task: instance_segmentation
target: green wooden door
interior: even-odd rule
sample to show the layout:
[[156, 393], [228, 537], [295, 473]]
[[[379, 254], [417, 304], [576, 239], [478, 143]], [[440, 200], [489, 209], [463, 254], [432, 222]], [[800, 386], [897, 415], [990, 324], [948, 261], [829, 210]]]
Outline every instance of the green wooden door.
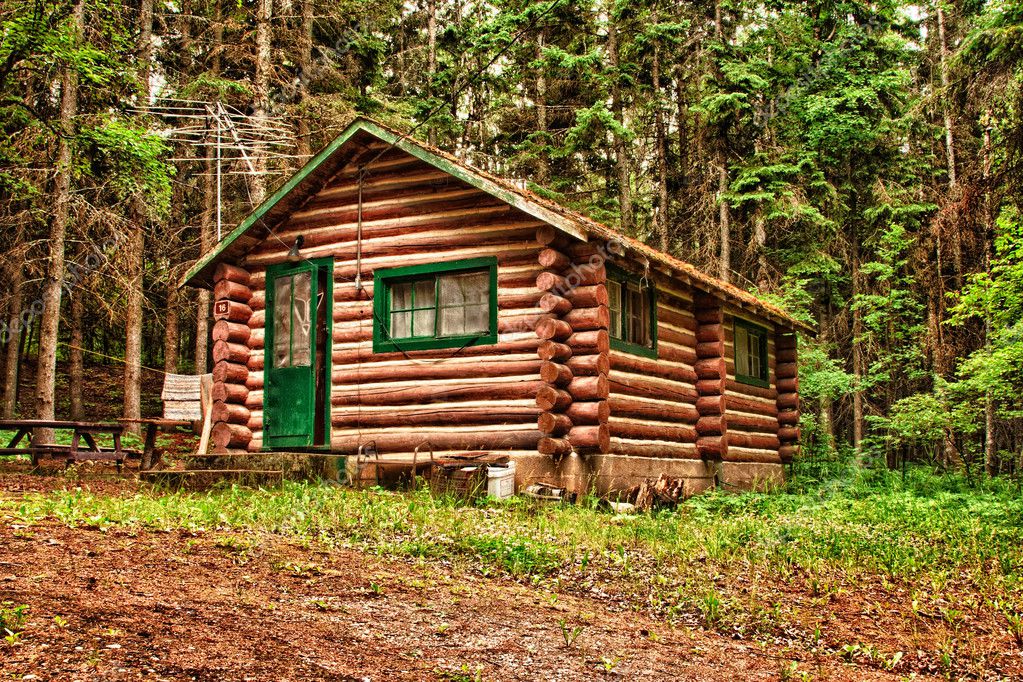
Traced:
[[264, 446], [273, 449], [284, 447], [301, 447], [313, 445], [316, 416], [316, 348], [318, 276], [316, 263], [306, 261], [298, 264], [287, 264], [269, 267], [267, 275], [265, 359], [264, 366]]

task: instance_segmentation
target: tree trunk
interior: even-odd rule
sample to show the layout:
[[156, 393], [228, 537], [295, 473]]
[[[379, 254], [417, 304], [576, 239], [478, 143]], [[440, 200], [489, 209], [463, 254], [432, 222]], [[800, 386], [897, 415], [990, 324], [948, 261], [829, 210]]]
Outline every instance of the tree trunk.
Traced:
[[308, 103], [309, 93], [309, 86], [313, 64], [312, 54], [314, 21], [314, 0], [303, 0], [301, 7], [301, 27], [299, 41], [299, 84], [298, 101], [301, 108], [298, 113], [296, 149], [299, 156], [305, 158], [311, 156], [311, 146], [309, 122], [310, 113], [303, 107]]
[[[60, 132], [55, 173], [54, 207], [48, 243], [48, 253], [42, 287], [42, 305], [36, 383], [36, 415], [38, 419], [53, 420], [55, 416], [56, 361], [65, 265], [65, 243], [70, 213], [72, 161], [71, 141], [78, 104], [78, 76], [70, 65], [65, 64], [62, 69], [60, 110], [58, 128]], [[77, 0], [72, 13], [72, 29], [76, 42], [82, 34], [84, 26], [84, 1]], [[38, 429], [35, 435], [35, 443], [54, 442], [53, 429]]]
[[[663, 251], [667, 251], [669, 246], [669, 211], [667, 141], [663, 110], [661, 104], [661, 69], [660, 46], [659, 41], [655, 39], [653, 47], [652, 80], [654, 104], [654, 116], [657, 165], [657, 189], [658, 203], [654, 217], [655, 232], [659, 247]], [[658, 15], [656, 11], [652, 15], [653, 24], [658, 24]]]
[[[632, 204], [630, 164], [627, 143], [622, 133], [616, 131], [613, 135], [620, 211], [620, 229], [627, 234], [632, 234], [634, 226]], [[612, 114], [620, 127], [624, 130], [624, 109], [620, 81], [620, 70], [618, 36], [615, 20], [612, 15], [608, 21], [607, 51], [612, 80], [611, 93]]]
[[[432, 100], [434, 93], [434, 81], [437, 69], [437, 7], [436, 0], [427, 0], [428, 58], [427, 93], [431, 101], [430, 108], [434, 106]], [[437, 142], [436, 125], [430, 124], [428, 128], [428, 144], [435, 146]]]
[[[863, 393], [861, 388], [864, 378], [865, 365], [862, 344], [863, 327], [862, 312], [855, 307], [852, 311], [852, 353], [854, 382], [853, 397], [853, 445], [857, 457], [862, 456], [862, 443], [864, 432], [864, 416]], [[860, 270], [860, 249], [858, 228], [855, 224], [852, 228], [851, 243], [851, 266], [852, 298], [853, 302], [863, 293]]]
[[9, 419], [14, 418], [17, 410], [17, 397], [19, 378], [21, 341], [24, 335], [23, 323], [21, 315], [24, 298], [24, 286], [22, 266], [20, 262], [11, 267], [11, 297], [9, 303], [10, 308], [7, 317], [7, 334], [5, 351], [4, 382], [2, 400], [0, 400], [0, 418]]
[[726, 282], [730, 281], [731, 269], [730, 238], [730, 208], [724, 196], [728, 188], [729, 181], [725, 158], [722, 153], [719, 157], [719, 173], [717, 198], [719, 206], [719, 252], [718, 275], [720, 279]]
[[[271, 65], [271, 32], [272, 0], [257, 0], [255, 69], [253, 95], [254, 124], [258, 127], [265, 126], [269, 115], [269, 82]], [[265, 178], [266, 162], [264, 151], [260, 145], [255, 145], [252, 158], [253, 171], [250, 176], [249, 185], [251, 204], [257, 206], [262, 203], [266, 193], [266, 182]]]
[[166, 306], [166, 315], [164, 335], [164, 372], [171, 374], [177, 372], [179, 342], [180, 338], [179, 313], [179, 292], [176, 281], [172, 279], [167, 283]]
[[[548, 86], [545, 69], [542, 62], [546, 39], [546, 30], [541, 30], [539, 34], [536, 55], [539, 66], [536, 75], [535, 101], [537, 116], [536, 129], [541, 135], [540, 139], [546, 144], [549, 125], [547, 94]], [[548, 155], [544, 152], [538, 155], [536, 180], [539, 185], [544, 186], [548, 183], [550, 174], [550, 167]]]
[[[990, 193], [989, 180], [992, 159], [991, 140], [991, 114], [989, 110], [984, 117], [982, 174], [985, 181], [984, 210], [984, 218], [986, 231], [985, 256], [985, 271], [990, 278], [995, 235]], [[995, 437], [996, 416], [995, 399], [992, 391], [989, 387], [985, 393], [985, 424], [984, 457], [985, 470], [990, 477], [997, 473], [997, 445]], [[984, 323], [984, 342], [986, 347], [990, 349], [991, 339], [991, 315], [989, 307], [985, 312]]]
[[82, 349], [84, 345], [84, 283], [80, 282], [75, 291], [69, 292], [70, 298], [70, 315], [69, 366], [68, 375], [69, 381], [70, 419], [77, 421], [84, 420], [83, 393], [84, 363], [84, 357]]
[[949, 186], [954, 189], [957, 184], [956, 157], [951, 107], [949, 99], [948, 49], [947, 44], [945, 15], [939, 1], [937, 5], [937, 17], [939, 42], [940, 74], [942, 93], [941, 97], [946, 148], [946, 158]]

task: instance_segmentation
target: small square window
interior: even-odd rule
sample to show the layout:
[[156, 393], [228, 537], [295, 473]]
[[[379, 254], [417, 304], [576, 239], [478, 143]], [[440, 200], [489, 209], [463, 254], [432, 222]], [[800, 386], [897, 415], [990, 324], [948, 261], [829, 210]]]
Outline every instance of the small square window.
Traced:
[[736, 380], [743, 383], [761, 386], [769, 386], [768, 357], [768, 330], [735, 317], [733, 339], [735, 372]]

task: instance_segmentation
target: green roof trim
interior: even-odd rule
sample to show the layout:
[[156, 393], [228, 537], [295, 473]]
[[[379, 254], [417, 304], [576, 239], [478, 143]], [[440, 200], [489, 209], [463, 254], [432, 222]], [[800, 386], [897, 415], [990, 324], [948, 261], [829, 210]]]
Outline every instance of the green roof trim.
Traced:
[[365, 119], [357, 119], [336, 138], [318, 153], [251, 213], [210, 251], [201, 257], [189, 270], [182, 281], [182, 285], [194, 285], [202, 283], [204, 272], [243, 235], [253, 227], [277, 204], [288, 195], [359, 132], [365, 132], [397, 148], [538, 219], [545, 221], [582, 240], [588, 240], [587, 232], [574, 221], [542, 206], [459, 163], [431, 151], [405, 135], [397, 133]]

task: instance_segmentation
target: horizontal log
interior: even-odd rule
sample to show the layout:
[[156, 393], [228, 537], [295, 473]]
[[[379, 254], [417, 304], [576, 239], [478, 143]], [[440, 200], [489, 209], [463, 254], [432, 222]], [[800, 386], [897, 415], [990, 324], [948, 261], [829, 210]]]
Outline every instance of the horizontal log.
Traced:
[[250, 355], [250, 350], [248, 346], [244, 344], [232, 343], [224, 341], [214, 341], [212, 352], [214, 362], [226, 361], [246, 366]]
[[543, 382], [537, 390], [535, 399], [537, 407], [545, 411], [563, 412], [572, 402], [572, 396], [566, 391], [557, 388]]
[[778, 406], [774, 403], [762, 402], [749, 398], [745, 398], [727, 394], [725, 402], [728, 411], [734, 411], [751, 413], [771, 417], [776, 417], [778, 413]]
[[263, 409], [263, 392], [260, 388], [259, 390], [248, 390], [244, 404], [251, 410]]
[[774, 435], [777, 434], [779, 423], [776, 417], [729, 412], [726, 416], [729, 432], [737, 430], [741, 431], [766, 433]]
[[709, 380], [721, 383], [727, 375], [726, 364], [723, 358], [703, 358], [694, 363], [694, 370], [698, 380]]
[[701, 416], [696, 423], [696, 431], [701, 436], [712, 436], [721, 435], [727, 432], [727, 419], [722, 415], [711, 415], [707, 416]]
[[569, 300], [572, 306], [576, 308], [584, 308], [608, 305], [609, 301], [607, 287], [601, 283], [596, 285], [580, 286], [566, 290], [562, 295]]
[[264, 382], [264, 375], [263, 371], [252, 371], [247, 373], [247, 377], [244, 383], [245, 385], [250, 391], [255, 390], [262, 390]]
[[241, 284], [228, 280], [222, 280], [215, 284], [213, 290], [213, 298], [218, 301], [225, 300], [233, 301], [247, 304], [252, 296], [252, 291], [247, 285]]
[[555, 271], [564, 271], [571, 263], [569, 257], [554, 248], [547, 247], [541, 250], [538, 257], [538, 262], [543, 267]]
[[249, 285], [251, 278], [250, 272], [241, 267], [227, 263], [221, 262], [214, 268], [213, 279], [214, 282], [228, 281], [244, 285]]
[[712, 416], [724, 414], [726, 409], [726, 405], [725, 396], [721, 395], [712, 395], [708, 396], [702, 396], [697, 399], [695, 404], [697, 412], [702, 416]]
[[799, 424], [800, 415], [798, 411], [794, 410], [786, 410], [784, 411], [780, 411], [777, 416], [777, 423], [783, 426], [795, 426]]
[[211, 430], [211, 441], [215, 451], [223, 451], [229, 448], [243, 448], [247, 446], [252, 437], [252, 431], [244, 425], [224, 422], [219, 422], [214, 424]]
[[248, 303], [250, 307], [253, 311], [265, 309], [265, 291], [262, 289], [254, 289], [251, 297]]
[[246, 426], [253, 432], [261, 431], [263, 427], [263, 420], [261, 412], [253, 412], [250, 416], [250, 418]]
[[610, 326], [610, 318], [608, 306], [599, 306], [588, 308], [575, 308], [563, 315], [563, 320], [569, 324], [575, 332], [606, 329]]
[[798, 370], [797, 363], [793, 362], [784, 362], [776, 364], [775, 371], [776, 377], [778, 381], [795, 378], [798, 376]]
[[667, 422], [653, 423], [612, 415], [608, 424], [611, 434], [623, 438], [655, 440], [682, 443], [695, 443], [697, 436], [695, 426], [684, 424], [672, 424]]
[[218, 320], [214, 325], [212, 331], [212, 338], [214, 342], [219, 341], [242, 344], [246, 344], [250, 338], [251, 330], [246, 324], [235, 323], [227, 320]]
[[725, 384], [721, 379], [715, 378], [713, 379], [700, 379], [695, 383], [695, 387], [698, 394], [706, 396], [719, 395], [723, 393], [725, 388]]
[[247, 363], [247, 367], [250, 371], [250, 373], [254, 371], [261, 371], [264, 369], [265, 357], [265, 352], [251, 352]]
[[786, 427], [782, 427], [778, 429], [778, 437], [782, 442], [787, 443], [798, 442], [800, 435], [800, 431], [799, 427], [792, 427], [788, 426]]
[[767, 388], [739, 382], [733, 379], [726, 379], [725, 386], [728, 391], [755, 397], [764, 398], [773, 401], [777, 400], [778, 391], [773, 388]]
[[521, 376], [535, 375], [540, 371], [541, 363], [540, 359], [516, 360], [503, 360], [499, 356], [487, 358], [476, 362], [434, 362], [410, 363], [399, 365], [369, 362], [346, 365], [336, 365], [332, 373], [333, 384], [356, 384], [369, 382], [415, 380], [427, 381], [431, 380], [446, 379]]
[[701, 459], [695, 445], [686, 443], [676, 443], [642, 440], [625, 440], [611, 435], [609, 447], [609, 452], [613, 454], [622, 455], [655, 458], [685, 459]]
[[550, 361], [545, 361], [541, 363], [539, 371], [541, 380], [554, 385], [561, 387], [568, 385], [573, 379], [573, 372], [568, 366]]
[[798, 362], [798, 354], [795, 348], [786, 349], [784, 348], [776, 347], [775, 355], [777, 363]]
[[454, 450], [475, 451], [535, 450], [542, 435], [534, 428], [518, 430], [496, 430], [478, 429], [466, 432], [444, 431], [434, 431], [419, 429], [404, 432], [396, 430], [392, 432], [359, 435], [333, 432], [330, 446], [334, 453], [349, 455], [358, 453], [360, 445], [374, 448], [378, 453], [413, 452], [418, 448], [424, 459], [428, 459], [431, 451], [450, 451]]
[[460, 407], [456, 404], [432, 405], [415, 405], [404, 407], [391, 406], [387, 411], [369, 411], [355, 407], [335, 408], [331, 414], [331, 422], [334, 428], [371, 428], [390, 427], [400, 429], [412, 426], [422, 427], [437, 426], [515, 424], [527, 425], [538, 418], [539, 410], [531, 405], [514, 405], [504, 404], [500, 401], [488, 401], [487, 405]]
[[245, 303], [226, 300], [217, 300], [214, 304], [214, 318], [217, 320], [227, 320], [231, 322], [246, 324], [253, 315], [252, 309]]
[[610, 338], [607, 330], [600, 330], [575, 332], [568, 338], [566, 342], [572, 349], [574, 354], [581, 355], [587, 353], [607, 353], [610, 349]]
[[361, 405], [392, 405], [421, 404], [427, 402], [444, 402], [484, 400], [512, 400], [533, 399], [537, 394], [538, 389], [547, 385], [540, 381], [521, 381], [482, 383], [436, 383], [413, 386], [399, 385], [393, 387], [385, 386], [334, 386], [331, 392], [331, 402], [335, 407]]
[[724, 344], [722, 340], [710, 342], [697, 342], [695, 349], [697, 358], [702, 359], [710, 359], [723, 358], [724, 354]]
[[607, 398], [609, 394], [609, 381], [607, 375], [599, 375], [595, 376], [574, 377], [566, 388], [572, 397], [573, 401], [578, 400], [583, 401], [602, 400]]
[[796, 334], [791, 334], [781, 333], [775, 335], [775, 345], [778, 350], [796, 350], [797, 348], [798, 339]]
[[247, 343], [250, 350], [261, 350], [264, 348], [265, 336], [265, 330], [261, 328], [256, 329], [251, 329], [249, 338]]
[[213, 370], [213, 379], [214, 383], [231, 383], [245, 385], [248, 378], [249, 372], [246, 365], [232, 362], [226, 360], [215, 363]]
[[261, 328], [265, 328], [265, 310], [254, 310], [246, 323], [251, 329]]
[[214, 383], [211, 393], [212, 400], [221, 402], [241, 404], [247, 404], [250, 390], [244, 385], [229, 383]]
[[538, 244], [542, 246], [551, 246], [554, 248], [560, 248], [568, 245], [568, 237], [562, 232], [553, 226], [548, 224], [540, 225], [536, 230], [535, 237]]
[[700, 302], [695, 302], [694, 307], [694, 318], [699, 325], [712, 324], [722, 324], [724, 316], [719, 301], [715, 301], [714, 305], [708, 306]]
[[564, 438], [548, 437], [542, 437], [537, 444], [537, 449], [540, 454], [551, 456], [557, 458], [564, 457], [572, 453], [572, 445], [569, 440]]
[[789, 378], [778, 378], [776, 382], [776, 390], [780, 393], [798, 393], [798, 377], [791, 377]]
[[701, 324], [696, 327], [695, 333], [696, 339], [698, 343], [709, 344], [716, 344], [724, 339], [724, 332], [722, 324]]
[[565, 272], [564, 279], [566, 288], [564, 292], [580, 286], [588, 286], [606, 283], [606, 269], [602, 262], [594, 264], [587, 262], [574, 264]]
[[642, 399], [616, 394], [612, 394], [609, 399], [610, 407], [610, 414], [615, 417], [620, 417], [637, 419], [658, 420], [675, 423], [685, 423], [694, 425], [699, 416], [694, 405], [688, 402]]
[[698, 396], [694, 388], [672, 381], [663, 380], [641, 374], [624, 373], [613, 369], [609, 376], [612, 391], [618, 394], [676, 402], [685, 402], [694, 403]]
[[546, 436], [561, 436], [567, 433], [573, 426], [573, 422], [571, 418], [565, 414], [545, 411], [540, 413], [537, 419], [537, 426], [539, 431]]
[[574, 424], [581, 425], [593, 425], [607, 422], [611, 413], [611, 407], [609, 401], [604, 400], [600, 401], [586, 401], [572, 402], [564, 412], [571, 420]]
[[251, 412], [248, 408], [241, 404], [229, 403], [221, 401], [215, 401], [212, 406], [211, 415], [212, 422], [226, 422], [234, 424], [246, 425], [250, 418]]
[[[477, 346], [473, 345], [459, 348], [436, 349], [401, 352], [373, 353], [371, 342], [366, 342], [361, 348], [334, 349], [332, 353], [332, 361], [334, 365], [341, 365], [393, 361], [397, 360], [410, 361], [440, 360], [461, 357], [493, 356], [495, 352], [495, 345]], [[535, 353], [540, 343], [532, 333], [524, 338], [513, 340], [501, 340], [500, 351], [507, 353]]]
[[721, 460], [727, 453], [727, 446], [721, 436], [701, 436], [697, 438], [696, 447], [699, 457], [705, 460]]
[[732, 450], [730, 446], [722, 455], [722, 460], [728, 462], [772, 463], [779, 463], [782, 461], [780, 455], [774, 451], [770, 451]]
[[736, 447], [777, 451], [780, 446], [780, 440], [776, 435], [768, 434], [759, 434], [730, 430], [727, 437], [728, 444], [729, 448]]
[[560, 343], [550, 340], [545, 340], [540, 342], [536, 352], [541, 360], [550, 361], [566, 362], [572, 358], [573, 354], [572, 348], [566, 344]]
[[790, 463], [799, 451], [798, 445], [783, 445], [777, 451], [783, 463]]
[[[601, 374], [606, 374], [610, 371], [611, 365], [611, 357], [607, 354], [601, 353], [573, 356], [569, 357], [565, 363], [571, 370], [574, 375], [583, 376], [593, 376]], [[570, 352], [572, 350], [566, 346]]]
[[573, 448], [578, 450], [595, 451], [601, 453], [607, 453], [610, 443], [610, 431], [606, 424], [600, 425], [575, 426], [568, 433], [567, 437]]
[[779, 393], [776, 400], [777, 408], [780, 410], [798, 410], [800, 405], [799, 395], [795, 393]]
[[536, 323], [535, 332], [538, 338], [542, 340], [554, 340], [560, 342], [567, 340], [572, 334], [573, 330], [570, 324], [563, 320], [548, 317], [540, 320]]
[[610, 356], [610, 368], [629, 372], [644, 374], [655, 377], [688, 384], [694, 384], [697, 379], [696, 373], [691, 367], [675, 365], [649, 358], [622, 352], [612, 352]]
[[354, 305], [339, 305], [335, 304], [333, 308], [333, 321], [337, 323], [361, 320], [372, 320], [373, 316], [373, 304], [370, 300]]
[[538, 307], [547, 313], [555, 315], [559, 317], [572, 310], [572, 304], [568, 299], [553, 293], [549, 292], [542, 295], [539, 301]]

